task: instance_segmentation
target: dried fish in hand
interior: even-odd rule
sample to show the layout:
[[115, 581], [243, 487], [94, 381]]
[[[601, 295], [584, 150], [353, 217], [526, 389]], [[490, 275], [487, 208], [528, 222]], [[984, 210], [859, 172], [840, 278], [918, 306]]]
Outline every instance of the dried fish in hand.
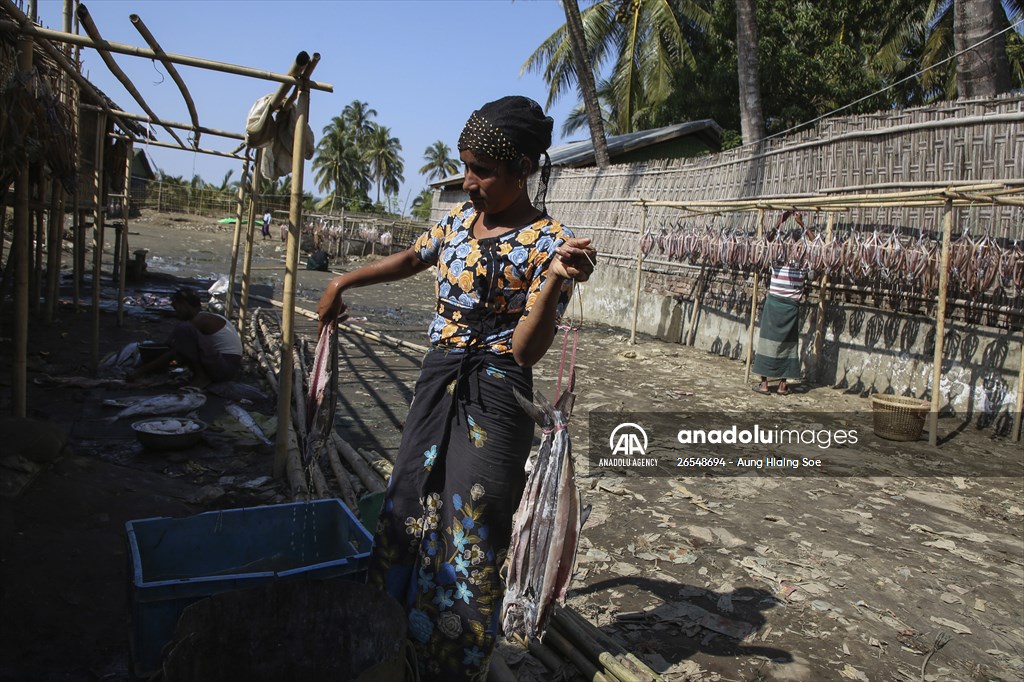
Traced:
[[181, 413], [197, 409], [205, 404], [206, 396], [202, 391], [193, 387], [187, 387], [178, 393], [158, 395], [143, 399], [123, 409], [114, 416], [107, 419], [110, 423], [122, 418], [141, 415], [163, 415]]
[[[317, 449], [322, 448], [332, 432], [337, 399], [337, 324], [326, 324], [322, 330], [316, 348], [314, 362], [310, 372], [306, 402], [306, 437], [303, 449], [303, 465], [307, 468], [315, 458]], [[328, 399], [325, 406], [325, 395]]]
[[261, 428], [247, 411], [239, 405], [232, 403], [227, 403], [225, 409], [253, 434], [258, 440], [266, 445], [273, 445], [273, 442], [269, 440]]
[[544, 631], [553, 602], [563, 603], [575, 567], [576, 553], [583, 523], [589, 510], [582, 511], [580, 493], [576, 485], [570, 439], [567, 426], [575, 397], [570, 388], [562, 394], [553, 407], [540, 392], [535, 391], [536, 406], [516, 392], [516, 397], [526, 412], [542, 427], [543, 435], [534, 467], [529, 476], [514, 522], [506, 576], [506, 592], [502, 607], [501, 619], [506, 636], [516, 634], [528, 638], [535, 638]]

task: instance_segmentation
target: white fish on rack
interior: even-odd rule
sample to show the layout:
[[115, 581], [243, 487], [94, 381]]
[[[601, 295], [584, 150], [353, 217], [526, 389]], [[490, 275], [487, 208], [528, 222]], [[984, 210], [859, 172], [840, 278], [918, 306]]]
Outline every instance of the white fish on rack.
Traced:
[[227, 403], [226, 410], [245, 427], [261, 442], [266, 445], [274, 445], [273, 441], [269, 440], [261, 428], [247, 411], [239, 405], [234, 403]]
[[144, 398], [126, 407], [112, 417], [108, 418], [107, 421], [114, 422], [122, 418], [144, 415], [165, 415], [189, 412], [203, 406], [206, 401], [206, 395], [200, 390], [190, 386], [175, 394], [165, 394]]

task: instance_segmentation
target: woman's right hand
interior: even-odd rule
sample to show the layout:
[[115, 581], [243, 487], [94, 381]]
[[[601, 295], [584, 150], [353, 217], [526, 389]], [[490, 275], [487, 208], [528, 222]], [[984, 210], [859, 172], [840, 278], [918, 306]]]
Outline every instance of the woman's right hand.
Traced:
[[328, 283], [320, 299], [317, 309], [318, 321], [318, 337], [327, 323], [334, 322], [342, 322], [349, 318], [346, 314], [347, 306], [342, 299], [343, 289], [340, 276]]

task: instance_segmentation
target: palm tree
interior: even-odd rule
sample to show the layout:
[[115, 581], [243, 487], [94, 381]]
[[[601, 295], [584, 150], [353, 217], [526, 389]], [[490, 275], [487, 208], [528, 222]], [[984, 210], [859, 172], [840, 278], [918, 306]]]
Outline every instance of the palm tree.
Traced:
[[426, 149], [423, 157], [426, 162], [417, 173], [425, 175], [428, 183], [434, 180], [439, 180], [457, 173], [459, 169], [458, 163], [450, 157], [451, 150], [443, 141], [438, 140]]
[[759, 74], [757, 20], [755, 10], [756, 4], [755, 0], [736, 0], [736, 43], [739, 86], [739, 98], [742, 140], [744, 144], [754, 144], [763, 139], [765, 131], [765, 122], [762, 107]]
[[[619, 118], [611, 82], [606, 79], [600, 79], [597, 84], [597, 93], [602, 123], [606, 135], [620, 135], [617, 122]], [[567, 137], [589, 125], [589, 116], [584, 104], [579, 104], [573, 108], [562, 123], [561, 132], [563, 137]]]
[[[1024, 17], [1024, 2], [1017, 0], [896, 0], [890, 8], [890, 31], [881, 37], [880, 47], [871, 60], [871, 66], [886, 78], [894, 81], [924, 71], [916, 78], [898, 87], [897, 104], [917, 104], [938, 99], [951, 99], [960, 96], [982, 96], [994, 94], [1024, 84], [1024, 62], [1019, 51], [1022, 29], [1019, 23]], [[961, 50], [980, 42], [979, 47], [959, 56], [955, 65], [942, 62]], [[1006, 22], [1017, 25], [1017, 31], [985, 41], [1006, 27]], [[1016, 50], [1007, 49], [1012, 44]]]
[[364, 141], [363, 154], [363, 160], [369, 163], [372, 175], [377, 185], [377, 203], [380, 203], [380, 193], [383, 187], [385, 194], [398, 192], [400, 183], [404, 181], [403, 173], [404, 169], [404, 164], [400, 155], [401, 145], [399, 139], [391, 136], [390, 128], [372, 123], [373, 128]]
[[[707, 11], [691, 0], [674, 3], [670, 0], [600, 0], [581, 12], [581, 18], [591, 65], [598, 71], [607, 60], [613, 60], [611, 80], [618, 113], [617, 122], [620, 133], [630, 132], [671, 94], [676, 71], [684, 67], [695, 68], [695, 60], [679, 20], [702, 31], [709, 26], [711, 18]], [[567, 27], [563, 25], [544, 41], [523, 65], [522, 71], [542, 71], [549, 88], [547, 106], [551, 104], [577, 79]], [[681, 14], [678, 18], [674, 10], [677, 5]]]
[[347, 126], [353, 133], [356, 139], [360, 140], [373, 131], [373, 123], [372, 118], [377, 115], [377, 111], [369, 107], [368, 103], [363, 102], [359, 100], [353, 100], [350, 104], [346, 105], [342, 112], [341, 117]]
[[[958, 53], [963, 52], [957, 59], [957, 84], [959, 97], [991, 97], [1010, 88], [1010, 71], [1005, 48], [1005, 38], [1000, 32], [1003, 14], [1000, 8], [1000, 0], [955, 0], [953, 9], [954, 47]], [[1017, 14], [1021, 13], [1020, 3], [1008, 2], [1010, 6], [1017, 4]]]
[[313, 160], [314, 179], [317, 183], [319, 191], [331, 193], [330, 203], [332, 211], [335, 198], [340, 197], [364, 200], [370, 186], [370, 172], [353, 130], [342, 115], [334, 117], [328, 125], [324, 127], [322, 136], [317, 145], [317, 153]]
[[432, 207], [433, 192], [428, 188], [424, 188], [412, 202], [412, 208], [411, 212], [414, 217], [424, 221], [429, 220]]
[[566, 18], [566, 26], [572, 50], [573, 61], [580, 92], [587, 118], [597, 167], [604, 168], [609, 165], [609, 158], [597, 88], [594, 81], [593, 69], [590, 61], [579, 8], [577, 0], [562, 0], [561, 4]]

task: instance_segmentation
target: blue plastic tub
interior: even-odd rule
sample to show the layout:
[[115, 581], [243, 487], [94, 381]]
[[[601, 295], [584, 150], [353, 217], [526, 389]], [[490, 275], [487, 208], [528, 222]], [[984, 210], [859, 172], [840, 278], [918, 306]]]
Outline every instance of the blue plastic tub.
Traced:
[[172, 640], [177, 621], [185, 607], [199, 599], [230, 590], [255, 586], [276, 580], [341, 577], [362, 581], [373, 539], [348, 508], [338, 499], [207, 512], [187, 518], [155, 518], [131, 521], [126, 524], [131, 564], [131, 651], [134, 674], [144, 677], [160, 669], [162, 648]]

